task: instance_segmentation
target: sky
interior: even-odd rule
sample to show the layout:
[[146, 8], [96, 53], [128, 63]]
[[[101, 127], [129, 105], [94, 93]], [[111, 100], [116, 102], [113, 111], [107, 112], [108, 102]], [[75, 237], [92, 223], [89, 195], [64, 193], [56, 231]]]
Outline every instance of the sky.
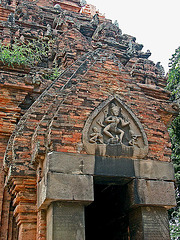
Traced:
[[156, 63], [160, 61], [164, 68], [167, 73], [169, 60], [175, 51], [180, 45], [180, 0], [114, 0], [86, 0], [87, 3], [95, 5], [100, 12], [101, 13], [105, 13], [106, 18], [110, 19], [114, 22], [116, 19], [119, 24], [119, 28], [121, 29], [123, 34], [128, 34], [136, 37], [136, 42], [144, 45], [143, 51], [150, 50], [152, 54], [149, 59], [154, 61]]

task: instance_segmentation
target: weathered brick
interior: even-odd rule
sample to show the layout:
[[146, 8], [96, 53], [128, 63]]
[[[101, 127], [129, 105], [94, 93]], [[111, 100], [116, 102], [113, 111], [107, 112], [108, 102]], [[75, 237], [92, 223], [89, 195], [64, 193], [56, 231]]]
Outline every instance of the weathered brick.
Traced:
[[[83, 147], [82, 132], [86, 121], [92, 112], [104, 101], [110, 96], [118, 95], [121, 100], [128, 106], [140, 121], [147, 136], [149, 147], [148, 153], [144, 160], [162, 161], [166, 162], [170, 161], [170, 140], [168, 135], [167, 126], [178, 111], [174, 111], [169, 100], [170, 93], [164, 89], [167, 80], [153, 62], [148, 59], [148, 55], [140, 50], [141, 46], [129, 35], [122, 35], [120, 30], [97, 11], [102, 29], [98, 33], [97, 25], [92, 24], [92, 11], [87, 4], [81, 15], [80, 0], [45, 1], [40, 0], [35, 2], [29, 1], [10, 1], [8, 6], [5, 0], [2, 0], [0, 6], [0, 37], [5, 45], [15, 39], [27, 40], [32, 39], [52, 39], [52, 50], [48, 59], [44, 59], [40, 64], [34, 63], [33, 68], [18, 66], [8, 66], [0, 61], [0, 191], [0, 219], [3, 219], [1, 226], [2, 230], [1, 238], [6, 240], [7, 236], [17, 231], [19, 224], [19, 235], [18, 240], [45, 240], [46, 230], [46, 220], [44, 211], [37, 212], [36, 205], [36, 182], [40, 181], [43, 174], [43, 162], [48, 152], [63, 152], [88, 154]], [[53, 68], [54, 60], [62, 72], [60, 78], [53, 80], [44, 76], [50, 73]], [[33, 84], [33, 77], [38, 73], [41, 79], [40, 85]], [[7, 23], [10, 13], [15, 13], [15, 24]], [[61, 7], [62, 11], [55, 10], [53, 6], [58, 3]], [[4, 178], [10, 194], [8, 198], [4, 182]], [[13, 202], [14, 207], [10, 210], [9, 200]], [[127, 49], [131, 42], [134, 49]], [[47, 23], [51, 28], [48, 34]], [[82, 30], [84, 26], [85, 24], [88, 30]], [[14, 229], [12, 224], [14, 220]]]

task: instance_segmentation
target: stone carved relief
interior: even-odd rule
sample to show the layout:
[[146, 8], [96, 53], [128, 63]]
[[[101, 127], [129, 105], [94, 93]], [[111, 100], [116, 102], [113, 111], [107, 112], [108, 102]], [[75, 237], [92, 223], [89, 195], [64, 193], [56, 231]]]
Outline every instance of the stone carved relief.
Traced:
[[96, 109], [94, 111], [88, 119], [85, 125], [83, 132], [83, 141], [84, 147], [88, 154], [95, 154], [105, 156], [122, 156], [127, 157], [142, 158], [146, 156], [148, 151], [148, 144], [146, 136], [141, 124], [139, 121], [129, 108], [123, 104], [121, 100], [117, 97], [111, 97], [104, 102]]

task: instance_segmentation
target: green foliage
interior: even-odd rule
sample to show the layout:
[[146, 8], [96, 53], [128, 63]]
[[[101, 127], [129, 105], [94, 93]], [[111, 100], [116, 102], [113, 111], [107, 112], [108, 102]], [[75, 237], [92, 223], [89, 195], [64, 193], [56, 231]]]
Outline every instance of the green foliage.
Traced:
[[180, 204], [180, 195], [178, 189], [176, 189], [176, 195], [177, 203], [177, 207], [174, 207], [176, 208], [170, 210], [170, 222], [169, 220], [170, 227], [170, 231], [171, 239], [174, 240], [179, 240], [180, 238], [180, 206], [179, 208]]
[[[171, 210], [170, 211], [170, 222], [171, 238], [172, 240], [176, 240], [180, 239], [180, 192], [179, 194], [180, 186], [180, 114], [172, 123], [170, 129], [169, 127], [170, 138], [171, 136], [172, 150], [172, 159], [174, 166], [177, 185], [176, 193], [177, 207]], [[169, 74], [167, 89], [171, 91], [172, 93], [172, 100], [176, 102], [180, 103], [180, 46], [171, 57], [169, 67], [170, 67]]]
[[172, 147], [172, 160], [174, 164], [175, 171], [177, 183], [180, 184], [180, 114], [172, 123], [170, 128], [169, 131], [171, 139]]
[[[41, 62], [43, 58], [47, 58], [49, 53], [50, 53], [54, 45], [54, 41], [53, 40], [46, 42], [42, 40], [34, 40], [23, 43], [15, 39], [14, 44], [10, 45], [11, 44], [5, 45], [0, 41], [0, 62], [6, 65], [13, 67], [17, 66], [26, 67], [32, 67], [36, 65]], [[59, 67], [58, 67], [56, 63], [54, 63], [54, 67], [50, 70], [50, 72], [43, 75], [44, 78], [52, 81], [58, 77], [61, 73], [61, 71]]]
[[172, 240], [179, 240], [180, 234], [180, 225], [179, 218], [172, 218], [175, 220], [171, 221], [173, 220], [170, 220], [170, 235]]
[[26, 66], [30, 67], [36, 64], [41, 61], [43, 57], [47, 57], [49, 48], [48, 44], [40, 40], [33, 40], [26, 43], [18, 42], [16, 39], [15, 41], [11, 46], [10, 44], [6, 45], [4, 45], [1, 41], [0, 44], [0, 61], [5, 65], [12, 66], [12, 67], [16, 65]]
[[[173, 54], [171, 60], [170, 58], [169, 68], [170, 66], [168, 81], [167, 89], [171, 91], [172, 93], [172, 100], [179, 102], [180, 98], [180, 46], [177, 50], [176, 48], [175, 54]], [[171, 136], [172, 150], [172, 162], [173, 160], [175, 170], [176, 178], [179, 187], [180, 185], [180, 114], [172, 123], [170, 129], [169, 127], [170, 138]]]
[[47, 74], [43, 74], [45, 75], [43, 76], [45, 79], [52, 80], [52, 81], [58, 77], [61, 73], [62, 72], [60, 68], [58, 66], [54, 66], [56, 67], [52, 68], [51, 72]]
[[180, 114], [172, 123], [170, 129], [169, 127], [170, 138], [171, 136], [172, 150], [172, 160], [174, 165], [176, 182], [177, 184], [176, 195], [177, 207], [174, 208], [169, 211], [170, 217], [170, 228], [171, 238], [172, 240], [176, 240], [180, 239], [180, 192], [179, 194], [180, 186]]
[[172, 93], [172, 99], [175, 100], [179, 99], [180, 97], [180, 46], [177, 50], [176, 48], [175, 54], [173, 54], [169, 64], [170, 69], [169, 73], [167, 89], [171, 91]]

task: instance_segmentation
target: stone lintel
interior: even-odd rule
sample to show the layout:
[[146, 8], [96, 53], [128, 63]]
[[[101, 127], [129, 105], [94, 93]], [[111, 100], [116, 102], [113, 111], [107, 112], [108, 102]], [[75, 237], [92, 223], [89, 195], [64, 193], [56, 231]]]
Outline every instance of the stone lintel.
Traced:
[[101, 184], [105, 183], [106, 184], [112, 183], [117, 184], [124, 184], [128, 183], [129, 198], [128, 207], [134, 207], [146, 205], [153, 206], [160, 206], [170, 208], [176, 205], [174, 186], [174, 173], [172, 163], [147, 160], [137, 160], [126, 158], [116, 158], [83, 154], [53, 152], [47, 155], [44, 165], [44, 175], [41, 181], [38, 185], [38, 208], [46, 208], [52, 201], [70, 201], [83, 202], [84, 204], [88, 204], [92, 202], [94, 197], [93, 194], [93, 180], [97, 183]]
[[161, 181], [155, 180], [135, 179], [129, 183], [128, 186], [129, 207], [131, 208], [141, 206], [155, 206], [164, 207], [168, 209], [172, 208], [172, 207], [176, 206], [175, 191], [173, 182]]
[[50, 153], [49, 153], [46, 159], [46, 162], [44, 166], [45, 170], [44, 171], [56, 172], [60, 173], [71, 174], [85, 174], [92, 175], [94, 174], [95, 162], [95, 158], [93, 155], [81, 154], [70, 153], [56, 152], [52, 152]]
[[89, 204], [94, 200], [93, 185], [93, 178], [92, 176], [84, 175], [79, 175], [65, 174], [54, 172], [48, 172], [42, 179], [39, 183], [38, 186], [38, 208], [47, 208], [47, 207], [51, 202], [56, 201], [67, 201], [80, 202], [84, 205], [88, 205]]
[[98, 176], [116, 177], [129, 178], [129, 179], [136, 178], [148, 179], [174, 181], [174, 171], [173, 164], [169, 162], [165, 162], [150, 160], [145, 160], [141, 159], [137, 160], [129, 158], [115, 158], [111, 157], [97, 156], [85, 154], [66, 153], [60, 152], [53, 152], [48, 154], [44, 168], [44, 172], [47, 171], [63, 173], [68, 174], [80, 174]]
[[150, 160], [143, 160], [139, 159], [141, 160], [134, 160], [134, 163], [135, 175], [137, 178], [152, 179], [157, 179], [170, 181], [174, 181], [174, 169], [173, 164], [169, 162], [165, 162]]

